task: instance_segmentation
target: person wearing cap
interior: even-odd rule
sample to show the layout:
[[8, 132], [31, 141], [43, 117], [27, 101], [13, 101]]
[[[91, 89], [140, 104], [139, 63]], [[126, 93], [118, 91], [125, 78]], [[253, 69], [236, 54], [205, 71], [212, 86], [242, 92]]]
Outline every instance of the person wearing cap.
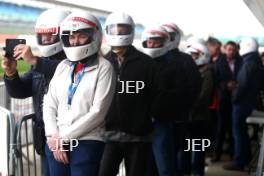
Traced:
[[[57, 66], [62, 60], [66, 58], [64, 51], [62, 49], [62, 45], [61, 41], [59, 37], [59, 26], [61, 22], [70, 12], [57, 9], [49, 9], [40, 14], [37, 20], [35, 27], [35, 32], [37, 40], [37, 47], [40, 51], [41, 57], [37, 57], [32, 54], [30, 46], [25, 45], [21, 44], [16, 46], [14, 50], [14, 54], [13, 58], [7, 58], [4, 52], [2, 63], [2, 67], [5, 73], [4, 78], [5, 85], [10, 96], [14, 98], [24, 98], [33, 97], [33, 106], [35, 114], [33, 119], [34, 123], [33, 129], [34, 133], [34, 145], [36, 152], [42, 156], [42, 165], [45, 176], [49, 176], [49, 163], [46, 162], [44, 148], [46, 141], [44, 128], [43, 115], [43, 96], [47, 91], [49, 83], [54, 73]], [[22, 57], [26, 63], [30, 64], [31, 66], [30, 70], [23, 75], [19, 75], [16, 68], [17, 64], [17, 60], [15, 59]], [[52, 18], [54, 20], [49, 20]]]
[[67, 58], [59, 64], [53, 77], [50, 83], [49, 90], [44, 99], [43, 116], [47, 140], [45, 151], [50, 167], [51, 176], [97, 176], [101, 159], [104, 149], [104, 141], [103, 136], [104, 132], [105, 116], [109, 107], [114, 93], [115, 81], [115, 76], [113, 68], [109, 62], [99, 55], [102, 38], [102, 32], [100, 23], [96, 17], [85, 11], [74, 11], [64, 19], [61, 25], [61, 29], [60, 34], [64, 49]]

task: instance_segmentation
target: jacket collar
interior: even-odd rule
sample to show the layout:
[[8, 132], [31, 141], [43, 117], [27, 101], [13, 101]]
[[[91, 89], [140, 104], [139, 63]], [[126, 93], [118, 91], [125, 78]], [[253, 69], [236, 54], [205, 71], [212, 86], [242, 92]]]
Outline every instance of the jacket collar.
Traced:
[[200, 72], [202, 73], [208, 70], [211, 70], [213, 67], [211, 63], [207, 63], [209, 64], [203, 64], [205, 65], [198, 66]]
[[[124, 62], [128, 62], [128, 61], [136, 59], [138, 56], [137, 52], [136, 51], [135, 53], [136, 49], [134, 46], [130, 45], [129, 45], [126, 52], [125, 53], [123, 57], [124, 57]], [[113, 58], [117, 58], [117, 55], [111, 51], [110, 52], [111, 59]]]
[[67, 58], [64, 51], [62, 51], [58, 53], [47, 58], [57, 60], [62, 60], [66, 58]]
[[254, 61], [255, 59], [253, 58], [258, 58], [259, 55], [258, 52], [251, 52], [249, 53], [248, 53], [242, 56], [243, 60], [243, 62]]
[[[99, 59], [98, 54], [95, 54], [91, 56], [84, 59], [80, 61], [79, 62], [83, 63], [81, 64], [86, 64], [87, 66], [85, 67], [84, 72], [90, 71], [95, 69], [98, 68], [99, 64]], [[66, 65], [67, 64], [69, 66], [74, 63], [72, 62], [67, 59]], [[74, 62], [77, 63], [78, 63], [78, 62]]]

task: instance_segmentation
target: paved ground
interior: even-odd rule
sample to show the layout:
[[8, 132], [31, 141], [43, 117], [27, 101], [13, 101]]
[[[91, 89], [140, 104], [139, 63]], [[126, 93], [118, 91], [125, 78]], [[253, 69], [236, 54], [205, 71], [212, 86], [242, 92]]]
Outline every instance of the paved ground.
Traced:
[[218, 162], [220, 163], [215, 163], [209, 166], [205, 176], [248, 176], [250, 175], [246, 172], [239, 172], [227, 171], [222, 168], [224, 164], [228, 163], [226, 162]]

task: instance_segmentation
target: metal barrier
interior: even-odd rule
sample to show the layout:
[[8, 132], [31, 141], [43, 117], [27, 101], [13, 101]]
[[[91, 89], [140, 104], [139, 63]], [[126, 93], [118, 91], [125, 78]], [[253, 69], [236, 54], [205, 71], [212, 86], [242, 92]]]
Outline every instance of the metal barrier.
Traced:
[[[28, 130], [32, 128], [32, 122], [28, 125], [29, 121], [32, 117], [31, 115], [25, 116], [27, 114], [33, 113], [32, 98], [20, 99], [10, 98], [6, 89], [4, 82], [0, 82], [0, 104], [1, 108], [0, 112], [4, 111], [6, 114], [10, 114], [9, 116], [12, 121], [8, 123], [11, 125], [5, 125], [12, 128], [4, 130], [4, 127], [0, 129], [5, 131], [5, 133], [11, 134], [7, 136], [8, 142], [9, 150], [4, 153], [9, 153], [9, 158], [8, 156], [9, 161], [8, 165], [9, 175], [17, 175], [19, 176], [24, 174], [23, 166], [23, 158], [26, 158], [27, 164], [26, 169], [29, 173], [31, 169], [32, 163], [36, 163], [34, 159], [31, 163], [29, 159], [29, 145], [33, 151], [34, 151], [33, 145], [31, 145], [33, 140], [33, 134], [32, 130]], [[5, 156], [1, 154], [1, 149], [0, 153], [0, 157]], [[1, 123], [2, 126], [6, 123]], [[24, 148], [27, 150], [24, 152]], [[35, 173], [35, 169], [32, 170]], [[1, 164], [0, 168], [2, 166], [2, 162]], [[17, 126], [14, 125], [17, 123]], [[36, 175], [33, 174], [32, 175], [36, 176]], [[26, 153], [27, 155], [23, 154]], [[6, 109], [11, 109], [9, 110]], [[23, 129], [22, 127], [23, 124]], [[32, 153], [36, 154], [33, 152]], [[34, 157], [35, 159], [35, 154]]]
[[23, 99], [10, 98], [10, 109], [13, 114], [14, 114], [16, 121], [17, 122], [18, 122], [20, 118], [28, 114], [32, 114], [33, 112], [33, 102], [31, 97]]
[[[34, 124], [33, 120], [34, 114], [29, 114], [20, 119], [18, 123], [16, 125], [15, 135], [16, 141], [16, 150], [17, 170], [17, 175], [20, 176], [25, 176], [23, 175], [29, 176], [33, 175], [34, 176], [41, 175], [41, 162], [38, 163], [40, 164], [37, 164], [37, 159], [41, 160], [40, 159], [39, 155], [36, 154], [35, 149], [33, 144], [34, 140], [33, 136], [29, 136], [29, 134], [30, 130], [33, 135], [33, 128], [32, 128]], [[25, 140], [23, 143], [22, 138], [22, 129], [25, 128]], [[37, 165], [39, 166], [39, 170], [37, 169]], [[26, 162], [24, 164], [23, 160], [24, 161]], [[33, 141], [33, 143], [30, 142]], [[26, 167], [23, 166], [25, 165]]]
[[[28, 134], [29, 132], [28, 122], [30, 121], [32, 127], [33, 125], [34, 125], [32, 119], [34, 116], [34, 114], [29, 114], [20, 119], [21, 120], [17, 123], [15, 131], [16, 145], [16, 150], [17, 170], [17, 175], [20, 176], [25, 176], [23, 175], [30, 176], [31, 174], [31, 170], [33, 170], [33, 172], [33, 176], [35, 176], [39, 175], [37, 172], [37, 163], [35, 149], [33, 145], [32, 146], [31, 150], [33, 150], [33, 161], [30, 161], [29, 150], [30, 143]], [[120, 166], [119, 172], [118, 176], [125, 176], [125, 165], [123, 160]], [[25, 139], [26, 140], [24, 146], [21, 141], [22, 137], [21, 135], [23, 124], [26, 132], [25, 133], [26, 136]], [[26, 154], [23, 156], [23, 153], [22, 148], [25, 147]], [[23, 158], [26, 160], [26, 168], [24, 168], [24, 165]], [[33, 169], [30, 167], [30, 166], [33, 166]], [[41, 164], [39, 166], [41, 169]], [[33, 130], [32, 128], [30, 129]], [[33, 137], [32, 140], [34, 139]]]
[[[4, 144], [0, 146], [0, 175], [3, 176], [34, 176], [43, 175], [41, 164], [41, 160], [40, 156], [36, 154], [34, 146], [31, 141], [35, 138], [30, 139], [29, 135], [29, 131], [32, 131], [32, 135], [33, 133], [33, 127], [32, 129], [33, 123], [32, 119], [34, 116], [34, 114], [27, 115], [23, 117], [15, 124], [15, 119], [12, 113], [8, 110], [0, 106], [0, 141]], [[25, 129], [25, 133], [21, 132], [24, 127]], [[23, 138], [23, 134], [26, 136]], [[25, 142], [21, 141], [24, 139]], [[40, 168], [37, 170], [38, 166]]]
[[256, 173], [253, 174], [256, 176], [263, 176], [264, 164], [264, 127], [263, 129], [264, 121], [264, 112], [262, 111], [255, 111], [257, 110], [253, 111], [251, 115], [247, 118], [246, 122], [250, 124], [257, 124], [262, 126], [262, 134], [260, 142], [259, 152], [257, 152], [258, 160], [257, 164]]
[[11, 109], [10, 110], [14, 115], [16, 120], [22, 117], [27, 114], [33, 113], [32, 99], [31, 97], [23, 99], [20, 99], [12, 98], [9, 96], [7, 91], [5, 87], [5, 83], [3, 82], [4, 81], [0, 82], [0, 106], [1, 106], [7, 109]]

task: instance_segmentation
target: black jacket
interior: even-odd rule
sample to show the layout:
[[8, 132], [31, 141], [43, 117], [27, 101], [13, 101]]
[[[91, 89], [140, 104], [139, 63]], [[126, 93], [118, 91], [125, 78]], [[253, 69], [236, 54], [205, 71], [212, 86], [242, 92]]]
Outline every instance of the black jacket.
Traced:
[[214, 84], [213, 77], [213, 68], [212, 64], [207, 64], [205, 65], [199, 66], [199, 70], [201, 74], [202, 78], [202, 86], [201, 91], [198, 98], [195, 103], [192, 109], [191, 116], [192, 116], [192, 120], [210, 120], [210, 115], [209, 106], [213, 89]]
[[[13, 77], [10, 78], [5, 75], [4, 77], [4, 81], [8, 92], [11, 97], [20, 99], [27, 98], [32, 96], [33, 100], [33, 104], [35, 115], [34, 121], [36, 129], [38, 134], [35, 134], [36, 139], [35, 141], [40, 139], [45, 140], [44, 126], [42, 110], [43, 106], [43, 95], [47, 92], [49, 83], [52, 78], [57, 66], [61, 60], [65, 58], [64, 52], [47, 58], [43, 57], [38, 58], [37, 63], [35, 67], [31, 67], [31, 69], [23, 75], [19, 76], [17, 72]], [[42, 153], [42, 147], [35, 146], [38, 153]]]
[[155, 119], [162, 120], [170, 120], [181, 121], [183, 120], [182, 111], [184, 109], [186, 109], [186, 103], [189, 101], [184, 102], [186, 94], [186, 90], [188, 89], [186, 82], [186, 75], [184, 75], [185, 70], [182, 63], [180, 63], [178, 59], [175, 59], [175, 56], [168, 52], [168, 53], [164, 55], [154, 59], [155, 63], [156, 63], [157, 73], [155, 80], [156, 80], [158, 88], [157, 93], [153, 102], [152, 107], [152, 114]]
[[179, 49], [174, 49], [170, 51], [171, 57], [175, 58], [175, 61], [179, 68], [180, 72], [177, 77], [177, 79], [181, 80], [182, 84], [184, 84], [183, 87], [185, 87], [184, 91], [180, 97], [179, 96], [180, 102], [180, 103], [179, 107], [181, 111], [179, 111], [179, 113], [181, 112], [182, 114], [182, 121], [191, 120], [186, 118], [192, 107], [196, 101], [200, 93], [202, 84], [202, 80], [200, 72], [198, 67], [193, 60], [191, 56], [178, 50]]
[[261, 66], [260, 58], [258, 53], [256, 52], [252, 52], [243, 56], [243, 62], [240, 70], [238, 73], [236, 80], [237, 85], [232, 95], [233, 101], [234, 104], [250, 106], [250, 107], [254, 107], [256, 102], [258, 78]]
[[234, 58], [234, 72], [232, 72], [230, 68], [227, 60], [225, 55], [220, 55], [222, 56], [218, 59], [216, 61], [214, 65], [214, 70], [215, 82], [218, 89], [219, 103], [220, 104], [224, 103], [226, 101], [231, 101], [231, 91], [227, 89], [227, 83], [232, 80], [235, 81], [238, 73], [241, 67], [242, 63], [242, 59], [243, 58], [239, 57]]
[[[152, 122], [150, 112], [150, 107], [152, 99], [153, 90], [153, 86], [154, 70], [154, 63], [152, 59], [148, 56], [135, 49], [133, 46], [130, 46], [124, 56], [124, 60], [120, 69], [119, 67], [114, 53], [110, 52], [105, 56], [112, 64], [114, 67], [117, 77], [116, 91], [110, 107], [108, 112], [106, 116], [106, 131], [120, 131], [139, 136], [148, 135], [152, 130]], [[143, 81], [146, 86], [137, 93], [117, 93], [122, 91], [122, 84], [126, 81]], [[136, 92], [136, 88], [130, 87], [128, 92]], [[132, 86], [137, 85], [133, 82], [127, 82]]]

